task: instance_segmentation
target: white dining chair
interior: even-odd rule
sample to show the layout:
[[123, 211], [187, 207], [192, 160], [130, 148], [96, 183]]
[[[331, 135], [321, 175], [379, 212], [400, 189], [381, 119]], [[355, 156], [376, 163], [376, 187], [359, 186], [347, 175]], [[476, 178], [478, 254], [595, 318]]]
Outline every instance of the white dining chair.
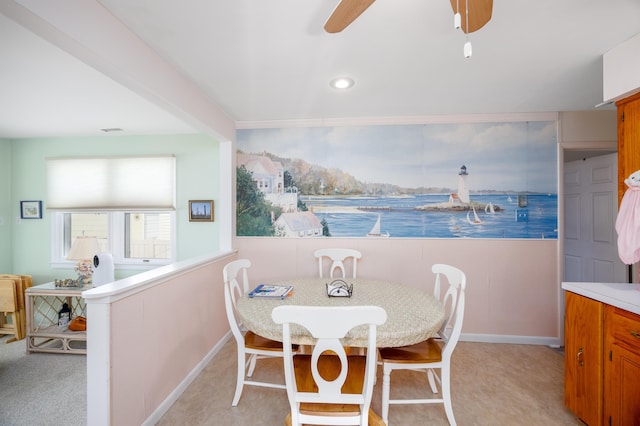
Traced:
[[[395, 348], [379, 348], [379, 354], [383, 369], [382, 400], [382, 415], [384, 422], [388, 424], [389, 405], [396, 404], [431, 404], [436, 403], [443, 404], [448, 421], [451, 426], [456, 425], [452, 406], [450, 381], [451, 371], [451, 356], [456, 346], [460, 336], [464, 316], [466, 276], [461, 270], [450, 265], [434, 264], [431, 271], [436, 274], [436, 284], [434, 290], [434, 295], [439, 298], [443, 276], [448, 281], [449, 286], [443, 297], [442, 302], [446, 309], [445, 319], [436, 337], [413, 345]], [[438, 394], [437, 381], [440, 386], [441, 390], [440, 398], [408, 399], [390, 399], [390, 376], [392, 371], [401, 369], [427, 372], [428, 381], [433, 394]], [[439, 374], [434, 370], [440, 370]]]
[[286, 384], [255, 381], [251, 379], [258, 359], [269, 357], [284, 357], [282, 343], [259, 336], [249, 330], [243, 330], [242, 324], [238, 319], [236, 311], [236, 301], [250, 290], [247, 270], [251, 266], [251, 262], [245, 258], [230, 262], [224, 266], [223, 271], [225, 307], [228, 321], [233, 335], [236, 341], [237, 353], [237, 377], [235, 394], [231, 406], [237, 406], [243, 391], [244, 385], [248, 385], [286, 389]]
[[[387, 314], [383, 308], [376, 306], [317, 306], [281, 305], [272, 310], [273, 321], [283, 326], [283, 340], [285, 355], [284, 363], [285, 379], [291, 411], [284, 424], [297, 426], [302, 424], [329, 425], [359, 425], [382, 424], [380, 417], [370, 410], [376, 367], [376, 328], [387, 320]], [[348, 355], [340, 340], [353, 328], [363, 324], [368, 326], [367, 355]], [[291, 335], [298, 326], [305, 327], [316, 340], [311, 354], [294, 354], [291, 349]]]
[[328, 271], [328, 275], [330, 278], [334, 278], [334, 274], [337, 269], [341, 270], [342, 278], [346, 278], [346, 271], [345, 262], [352, 261], [352, 278], [356, 278], [357, 274], [357, 261], [363, 256], [358, 250], [345, 248], [326, 248], [324, 249], [319, 249], [314, 252], [314, 256], [318, 259], [319, 269], [319, 277], [323, 278], [323, 266], [327, 258], [331, 263]]

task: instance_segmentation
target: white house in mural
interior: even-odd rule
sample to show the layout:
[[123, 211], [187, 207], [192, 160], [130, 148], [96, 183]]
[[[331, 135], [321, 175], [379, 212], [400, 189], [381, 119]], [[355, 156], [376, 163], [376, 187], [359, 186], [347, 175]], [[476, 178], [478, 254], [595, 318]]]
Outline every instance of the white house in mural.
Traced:
[[322, 236], [322, 225], [319, 219], [310, 211], [301, 212], [284, 213], [276, 220], [275, 225], [279, 231], [279, 235], [290, 237], [301, 237]]
[[266, 200], [277, 206], [281, 207], [285, 212], [293, 212], [297, 211], [297, 190], [294, 188], [284, 188], [284, 166], [278, 161], [273, 161], [269, 157], [265, 156], [245, 154], [237, 154], [237, 165], [245, 167], [251, 174], [257, 189], [261, 191], [265, 196]]
[[449, 203], [466, 204], [470, 203], [470, 199], [469, 192], [467, 184], [466, 179], [468, 175], [466, 166], [462, 165], [459, 173], [458, 184], [458, 189], [457, 194], [451, 194], [449, 199]]

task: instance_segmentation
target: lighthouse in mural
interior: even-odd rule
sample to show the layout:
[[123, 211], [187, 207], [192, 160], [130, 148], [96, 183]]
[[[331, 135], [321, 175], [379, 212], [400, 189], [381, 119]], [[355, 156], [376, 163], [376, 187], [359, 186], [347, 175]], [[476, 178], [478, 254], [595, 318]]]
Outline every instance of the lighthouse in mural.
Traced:
[[460, 169], [458, 181], [458, 189], [457, 193], [459, 200], [463, 203], [469, 203], [470, 201], [469, 192], [466, 180], [468, 175], [466, 166], [462, 165]]

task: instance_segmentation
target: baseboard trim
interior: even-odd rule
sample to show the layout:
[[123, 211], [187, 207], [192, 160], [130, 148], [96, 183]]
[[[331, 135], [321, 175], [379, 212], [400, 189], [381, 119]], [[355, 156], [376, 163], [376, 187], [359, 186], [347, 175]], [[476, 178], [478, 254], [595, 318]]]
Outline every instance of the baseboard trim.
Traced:
[[510, 335], [480, 334], [470, 334], [462, 333], [459, 341], [471, 342], [492, 343], [525, 344], [540, 345], [555, 347], [563, 346], [563, 342], [557, 337], [528, 336]]
[[231, 331], [229, 331], [209, 352], [180, 383], [141, 425], [146, 426], [154, 426], [170, 408], [180, 397], [187, 388], [192, 383], [232, 336]]

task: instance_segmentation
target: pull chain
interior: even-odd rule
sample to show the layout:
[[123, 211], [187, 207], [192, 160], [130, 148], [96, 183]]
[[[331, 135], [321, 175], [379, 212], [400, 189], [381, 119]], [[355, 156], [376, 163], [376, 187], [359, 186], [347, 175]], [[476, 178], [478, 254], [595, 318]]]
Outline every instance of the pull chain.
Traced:
[[463, 48], [465, 58], [470, 58], [472, 55], [472, 48], [471, 43], [469, 40], [469, 33], [468, 12], [468, 5], [470, 0], [465, 0], [466, 10], [466, 41], [464, 45], [464, 50]]

